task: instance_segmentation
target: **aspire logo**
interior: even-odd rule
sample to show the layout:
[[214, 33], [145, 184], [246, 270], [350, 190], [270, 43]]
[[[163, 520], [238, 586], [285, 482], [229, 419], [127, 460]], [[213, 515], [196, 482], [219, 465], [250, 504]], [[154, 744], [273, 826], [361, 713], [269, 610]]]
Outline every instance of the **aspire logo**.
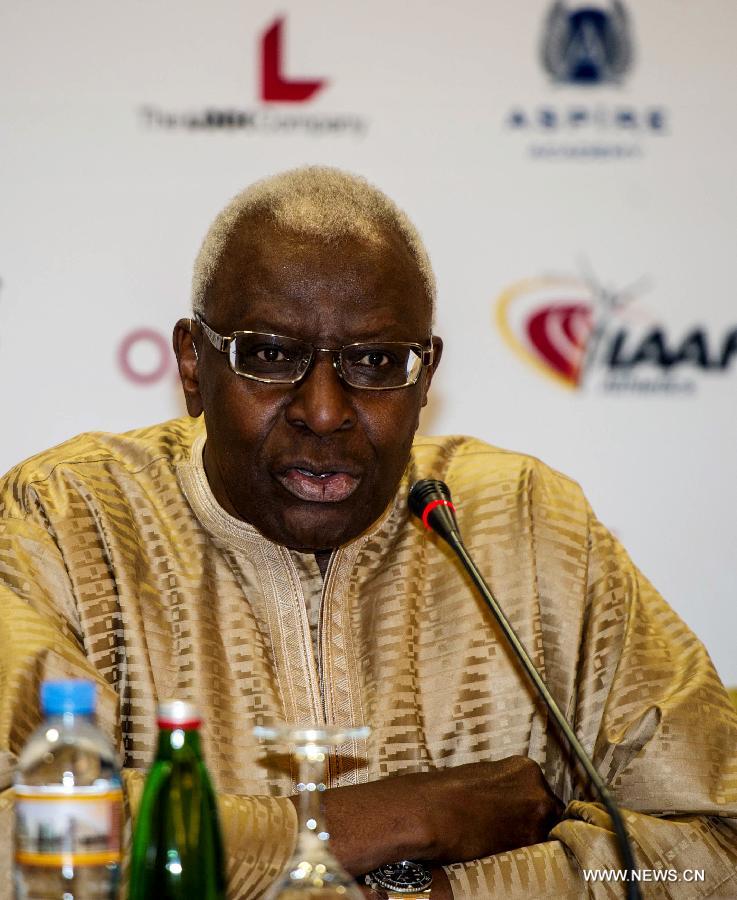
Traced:
[[633, 103], [628, 98], [617, 94], [624, 78], [630, 73], [635, 55], [632, 18], [622, 0], [591, 0], [583, 4], [557, 0], [550, 5], [542, 25], [538, 57], [549, 80], [538, 102], [515, 102], [508, 108], [503, 125], [506, 131], [525, 144], [527, 155], [534, 159], [617, 160], [641, 157], [652, 142], [670, 134], [670, 110], [658, 102]]
[[632, 58], [632, 37], [628, 18], [623, 2], [616, 0], [602, 8], [579, 4], [572, 9], [560, 0], [556, 0], [550, 9], [544, 29], [541, 51], [542, 64], [554, 82], [584, 85], [619, 82], [630, 66]]
[[604, 287], [592, 277], [555, 276], [526, 279], [509, 286], [498, 298], [495, 311], [497, 325], [506, 342], [517, 355], [541, 374], [570, 390], [593, 386], [609, 391], [629, 391], [647, 393], [683, 393], [695, 390], [698, 376], [708, 372], [719, 374], [726, 373], [737, 354], [737, 326], [716, 335], [700, 325], [676, 337], [665, 324], [654, 321], [635, 302], [646, 287], [644, 279], [628, 288], [616, 290]]
[[326, 83], [324, 79], [302, 80], [288, 79], [284, 73], [283, 60], [283, 39], [284, 17], [275, 20], [265, 31], [261, 40], [261, 98], [266, 102], [304, 102], [311, 99]]

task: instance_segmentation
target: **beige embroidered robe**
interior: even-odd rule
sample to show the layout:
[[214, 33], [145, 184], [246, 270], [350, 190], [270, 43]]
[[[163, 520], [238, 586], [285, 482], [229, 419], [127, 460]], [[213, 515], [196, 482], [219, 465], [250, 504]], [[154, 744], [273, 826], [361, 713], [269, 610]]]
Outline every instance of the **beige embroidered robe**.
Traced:
[[[456, 898], [621, 896], [621, 886], [585, 882], [582, 869], [620, 867], [608, 819], [572, 778], [571, 768], [544, 713], [447, 548], [407, 515], [407, 487], [416, 477], [443, 477], [453, 491], [465, 540], [548, 685], [623, 806], [641, 868], [704, 869], [705, 882], [643, 884], [648, 896], [737, 896], [737, 730], [737, 720], [703, 648], [633, 566], [620, 546], [593, 516], [577, 485], [529, 457], [508, 453], [468, 438], [419, 438], [395, 502], [369, 532], [334, 553], [324, 585], [312, 557], [274, 545], [248, 525], [229, 516], [214, 501], [202, 467], [203, 425], [186, 418], [125, 435], [86, 434], [14, 468], [0, 484], [0, 789], [10, 785], [17, 752], [38, 720], [38, 683], [46, 677], [90, 676], [101, 686], [99, 720], [120, 748], [134, 799], [154, 750], [156, 701], [174, 696], [193, 700], [204, 712], [204, 752], [219, 791], [227, 849], [230, 897], [257, 897], [284, 864], [295, 841], [292, 774], [280, 768], [251, 735], [255, 724], [331, 722], [372, 727], [366, 742], [344, 747], [330, 764], [332, 786], [524, 753], [539, 762], [554, 791], [568, 804], [567, 817], [542, 844], [447, 868]], [[10, 864], [9, 798], [5, 793], [0, 831], [5, 878]]]

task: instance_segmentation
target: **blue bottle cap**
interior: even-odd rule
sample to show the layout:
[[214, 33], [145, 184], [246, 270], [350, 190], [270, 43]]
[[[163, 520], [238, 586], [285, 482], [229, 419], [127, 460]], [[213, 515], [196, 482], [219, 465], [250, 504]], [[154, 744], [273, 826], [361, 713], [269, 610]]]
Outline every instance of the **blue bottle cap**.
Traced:
[[96, 687], [93, 682], [84, 680], [65, 680], [63, 681], [44, 681], [41, 687], [41, 706], [45, 715], [61, 715], [65, 713], [71, 713], [81, 715], [90, 715], [94, 713], [96, 702]]

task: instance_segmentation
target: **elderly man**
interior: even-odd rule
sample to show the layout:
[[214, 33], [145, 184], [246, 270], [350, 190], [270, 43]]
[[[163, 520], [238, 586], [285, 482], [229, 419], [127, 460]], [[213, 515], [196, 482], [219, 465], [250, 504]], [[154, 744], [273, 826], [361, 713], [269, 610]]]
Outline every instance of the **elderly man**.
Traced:
[[[232, 897], [257, 897], [283, 866], [294, 844], [293, 779], [261, 752], [251, 731], [256, 724], [328, 722], [372, 727], [370, 738], [332, 759], [324, 809], [336, 854], [357, 877], [397, 859], [412, 859], [434, 876], [427, 898], [611, 896], [609, 884], [589, 881], [582, 870], [620, 868], [610, 820], [587, 795], [553, 727], [458, 566], [406, 511], [407, 488], [417, 477], [442, 477], [453, 489], [465, 538], [552, 692], [627, 812], [639, 867], [679, 872], [656, 888], [663, 896], [737, 896], [737, 838], [730, 816], [737, 816], [737, 722], [703, 648], [637, 572], [616, 542], [595, 519], [576, 485], [537, 462], [466, 438], [414, 438], [443, 344], [431, 331], [435, 284], [427, 255], [413, 226], [389, 199], [357, 177], [313, 167], [270, 178], [239, 195], [213, 223], [195, 266], [193, 316], [176, 323], [174, 341], [189, 418], [120, 436], [84, 435], [14, 469], [0, 487], [0, 608], [3, 622], [0, 725], [6, 785], [19, 747], [38, 716], [33, 700], [40, 677], [85, 674], [102, 686], [101, 720], [120, 744], [134, 801], [154, 749], [156, 700], [172, 695], [195, 701], [205, 714], [204, 752], [220, 792]], [[695, 887], [681, 874], [703, 868], [705, 880]]]

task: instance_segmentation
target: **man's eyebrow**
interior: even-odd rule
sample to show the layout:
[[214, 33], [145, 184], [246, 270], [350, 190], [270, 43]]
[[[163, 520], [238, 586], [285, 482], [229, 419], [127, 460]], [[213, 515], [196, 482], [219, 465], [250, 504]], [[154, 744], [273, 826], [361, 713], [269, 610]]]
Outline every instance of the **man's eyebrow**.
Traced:
[[[426, 338], [432, 329], [428, 326], [426, 335], [424, 329], [420, 329], [421, 333], [415, 333], [417, 329], [411, 328], [401, 316], [384, 311], [372, 316], [361, 317], [357, 315], [347, 322], [346, 326], [350, 342], [371, 340], [375, 338], [385, 339], [393, 335], [395, 340], [406, 341], [415, 341]], [[238, 331], [252, 331], [282, 334], [286, 336], [298, 336], [293, 315], [289, 314], [287, 310], [281, 311], [276, 304], [271, 312], [251, 316], [246, 308], [241, 315], [226, 318], [223, 327], [227, 327], [227, 333]]]

